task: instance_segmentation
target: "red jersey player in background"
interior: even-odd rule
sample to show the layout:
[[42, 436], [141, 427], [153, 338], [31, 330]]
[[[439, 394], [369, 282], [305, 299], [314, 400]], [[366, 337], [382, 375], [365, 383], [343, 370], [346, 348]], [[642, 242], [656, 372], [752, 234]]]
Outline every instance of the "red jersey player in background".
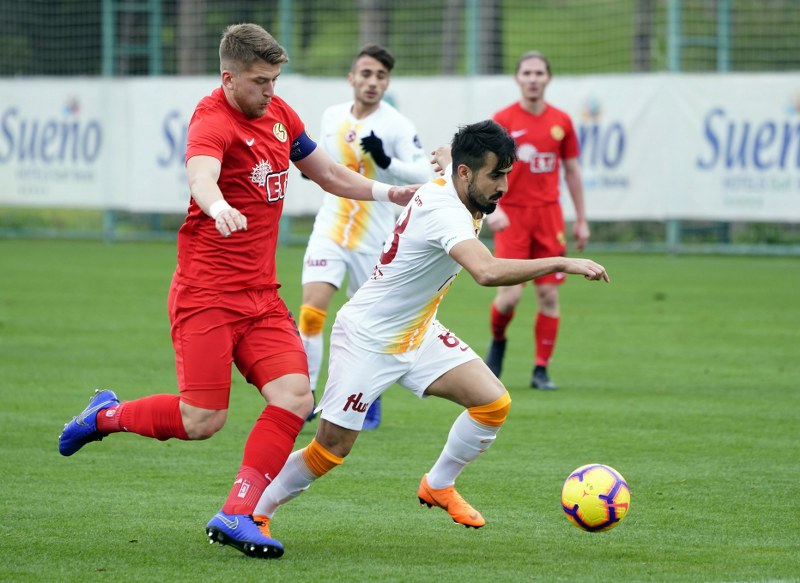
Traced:
[[[506, 128], [517, 145], [517, 158], [509, 180], [509, 188], [496, 212], [487, 217], [488, 226], [494, 231], [495, 255], [500, 258], [526, 259], [566, 255], [565, 227], [559, 197], [560, 166], [563, 162], [565, 180], [574, 205], [576, 217], [573, 230], [578, 251], [584, 249], [591, 234], [586, 218], [582, 182], [578, 160], [579, 146], [572, 122], [566, 113], [545, 102], [545, 90], [551, 79], [550, 63], [541, 53], [532, 51], [521, 56], [514, 76], [521, 92], [521, 100], [495, 113], [493, 119]], [[547, 369], [555, 344], [560, 320], [559, 285], [565, 281], [564, 273], [556, 273], [534, 280], [538, 309], [534, 327], [535, 347], [534, 366], [531, 382], [533, 388], [551, 390], [558, 388], [549, 377]], [[486, 360], [487, 365], [499, 378], [506, 347], [506, 330], [523, 293], [523, 284], [499, 288], [491, 307], [491, 324], [492, 340]]]
[[337, 163], [310, 139], [298, 114], [275, 93], [275, 83], [288, 57], [284, 49], [260, 25], [242, 24], [228, 27], [220, 43], [221, 86], [197, 105], [189, 126], [186, 165], [191, 198], [187, 217], [178, 234], [178, 263], [170, 289], [168, 303], [180, 395], [158, 394], [121, 403], [111, 390], [97, 391], [86, 408], [66, 425], [59, 439], [59, 453], [69, 457], [88, 443], [120, 431], [158, 439], [198, 440], [212, 437], [226, 422], [231, 382], [231, 362], [267, 401], [245, 444], [243, 460], [227, 500], [205, 528], [211, 541], [229, 544], [248, 555], [265, 558], [281, 557], [284, 549], [253, 511], [265, 487], [280, 471], [313, 404], [305, 352], [293, 319], [278, 293], [275, 264], [279, 221], [286, 192], [289, 161], [328, 192], [359, 200], [389, 200], [405, 205], [417, 187], [394, 187], [371, 180]]

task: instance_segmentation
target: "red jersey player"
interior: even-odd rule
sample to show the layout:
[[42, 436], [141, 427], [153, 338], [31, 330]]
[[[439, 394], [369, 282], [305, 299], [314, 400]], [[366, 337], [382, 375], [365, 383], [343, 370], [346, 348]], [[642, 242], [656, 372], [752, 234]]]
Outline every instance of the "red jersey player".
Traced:
[[[517, 158], [509, 182], [509, 188], [496, 212], [487, 216], [487, 221], [494, 234], [496, 256], [500, 258], [526, 259], [562, 255], [566, 253], [565, 227], [559, 199], [560, 168], [563, 162], [565, 180], [575, 208], [574, 236], [578, 250], [582, 250], [588, 242], [590, 231], [586, 219], [582, 183], [578, 160], [579, 146], [571, 120], [566, 113], [545, 102], [545, 90], [551, 79], [549, 63], [541, 53], [533, 51], [524, 54], [518, 62], [515, 79], [521, 90], [521, 100], [494, 114], [494, 119], [507, 130], [517, 145]], [[558, 287], [564, 280], [564, 273], [556, 273], [534, 280], [539, 312], [534, 326], [535, 352], [531, 386], [538, 389], [552, 390], [557, 388], [548, 376], [547, 367], [555, 345], [560, 316]], [[499, 287], [491, 308], [491, 324], [492, 340], [486, 360], [488, 367], [500, 377], [506, 345], [506, 331], [523, 291], [523, 285]]]
[[283, 63], [289, 61], [285, 51], [260, 25], [242, 24], [227, 28], [220, 44], [221, 87], [199, 102], [189, 125], [186, 164], [191, 197], [187, 218], [178, 235], [178, 264], [169, 293], [168, 303], [180, 395], [159, 394], [121, 403], [112, 390], [97, 391], [83, 411], [66, 425], [59, 439], [60, 454], [67, 456], [113, 432], [128, 432], [162, 440], [173, 438], [188, 440], [207, 439], [220, 430], [226, 421], [231, 381], [231, 362], [268, 402], [246, 441], [242, 463], [225, 504], [205, 528], [211, 541], [231, 545], [249, 556], [271, 558], [283, 555], [282, 543], [271, 538], [265, 523], [251, 513], [268, 483], [279, 473], [312, 406], [306, 355], [293, 319], [279, 295], [275, 261], [279, 221], [286, 192], [289, 161], [328, 192], [359, 200], [389, 200], [405, 205], [417, 187], [394, 187], [368, 179], [337, 163], [310, 139], [298, 114], [273, 91]]

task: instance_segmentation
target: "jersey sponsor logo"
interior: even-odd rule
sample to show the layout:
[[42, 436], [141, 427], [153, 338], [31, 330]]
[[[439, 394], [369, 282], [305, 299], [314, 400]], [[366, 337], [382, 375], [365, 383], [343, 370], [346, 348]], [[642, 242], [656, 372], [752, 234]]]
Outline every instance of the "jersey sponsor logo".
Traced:
[[522, 144], [517, 149], [517, 157], [520, 161], [528, 164], [531, 172], [535, 174], [553, 172], [556, 166], [557, 157], [555, 153], [551, 152], [539, 152], [532, 144]]
[[245, 142], [247, 146], [252, 147], [255, 141], [254, 137], [249, 139], [245, 139]]
[[281, 122], [277, 122], [273, 127], [273, 133], [278, 140], [282, 142], [286, 142], [288, 138], [288, 132], [285, 126]]
[[327, 266], [327, 260], [325, 259], [308, 259], [306, 262], [306, 266], [311, 267], [323, 267]]
[[510, 136], [514, 139], [518, 138], [522, 136], [527, 133], [527, 129], [522, 129], [520, 130], [513, 130], [510, 132]]
[[278, 202], [284, 198], [288, 179], [288, 169], [278, 172], [273, 172], [271, 165], [268, 161], [263, 160], [253, 167], [250, 177], [250, 180], [259, 187], [265, 187], [266, 192], [265, 195], [267, 202]]
[[560, 141], [564, 138], [565, 134], [565, 130], [559, 125], [554, 125], [550, 130], [551, 135], [555, 140]]
[[353, 394], [348, 396], [347, 401], [343, 409], [344, 412], [348, 411], [351, 407], [354, 411], [362, 413], [366, 412], [369, 404], [360, 402], [362, 397], [363, 397], [363, 393]]

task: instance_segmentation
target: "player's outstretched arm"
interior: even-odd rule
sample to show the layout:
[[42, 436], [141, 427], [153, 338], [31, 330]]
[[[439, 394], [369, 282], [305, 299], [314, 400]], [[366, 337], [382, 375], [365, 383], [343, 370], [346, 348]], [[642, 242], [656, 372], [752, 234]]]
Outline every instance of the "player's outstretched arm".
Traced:
[[467, 270], [479, 285], [490, 287], [516, 285], [556, 272], [561, 272], [584, 276], [587, 280], [610, 281], [608, 274], [603, 266], [589, 259], [558, 257], [525, 260], [495, 258], [484, 244], [477, 239], [472, 239], [456, 243], [450, 251], [450, 256]]
[[187, 162], [187, 177], [191, 195], [200, 208], [208, 215], [215, 220], [217, 231], [226, 238], [234, 232], [247, 229], [247, 221], [246, 217], [227, 203], [217, 183], [221, 170], [221, 161], [211, 156], [193, 156]]
[[356, 200], [368, 200], [389, 201], [403, 206], [409, 201], [420, 185], [392, 186], [369, 179], [337, 162], [322, 148], [318, 147], [310, 154], [301, 160], [295, 161], [295, 166], [303, 173], [325, 190], [335, 195]]

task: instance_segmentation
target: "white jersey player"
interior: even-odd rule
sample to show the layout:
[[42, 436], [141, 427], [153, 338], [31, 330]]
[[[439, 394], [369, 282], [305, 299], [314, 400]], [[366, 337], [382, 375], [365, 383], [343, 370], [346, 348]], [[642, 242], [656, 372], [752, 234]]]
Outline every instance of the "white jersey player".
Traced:
[[438, 178], [421, 187], [406, 207], [386, 242], [373, 276], [338, 313], [332, 332], [329, 377], [319, 408], [321, 420], [316, 435], [308, 446], [293, 453], [278, 476], [269, 485], [254, 511], [263, 528], [269, 530], [271, 518], [277, 507], [301, 494], [314, 481], [341, 463], [354, 444], [369, 404], [395, 382], [421, 397], [438, 396], [457, 403], [466, 408], [452, 425], [443, 450], [430, 471], [422, 477], [417, 494], [421, 504], [444, 508], [455, 522], [478, 529], [487, 522], [453, 487], [463, 468], [491, 446], [510, 409], [511, 400], [504, 386], [472, 349], [436, 321], [436, 310], [462, 266], [481, 285], [494, 286], [525, 282], [558, 271], [582, 275], [588, 279], [609, 281], [604, 268], [591, 260], [560, 257], [526, 260], [496, 259], [476, 236], [484, 215], [493, 212], [506, 189], [516, 150], [513, 138], [497, 123], [490, 120], [462, 127], [452, 140], [452, 177]]
[[[386, 49], [377, 45], [367, 45], [356, 56], [348, 78], [354, 90], [354, 100], [329, 107], [322, 116], [320, 143], [337, 161], [367, 177], [393, 184], [424, 183], [432, 177], [431, 169], [413, 124], [383, 99], [395, 60]], [[322, 206], [317, 214], [305, 254], [302, 274], [303, 296], [298, 324], [308, 359], [309, 373], [312, 390], [316, 387], [323, 357], [324, 340], [323, 329], [332, 296], [348, 276], [347, 294], [350, 298], [370, 275], [387, 234], [392, 230], [396, 216], [394, 205], [377, 202], [348, 201], [326, 193]], [[373, 430], [380, 423], [380, 402], [376, 401], [365, 427]]]

